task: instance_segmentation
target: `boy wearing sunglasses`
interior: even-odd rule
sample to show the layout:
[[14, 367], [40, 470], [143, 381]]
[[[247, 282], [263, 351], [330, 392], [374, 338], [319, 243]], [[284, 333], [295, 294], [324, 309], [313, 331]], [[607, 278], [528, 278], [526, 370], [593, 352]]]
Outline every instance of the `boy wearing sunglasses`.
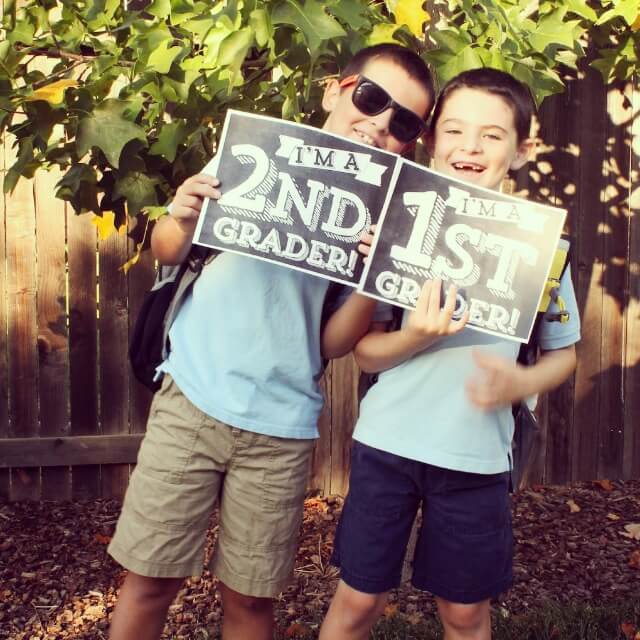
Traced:
[[[456, 287], [450, 287], [444, 307], [440, 308], [441, 281], [426, 282], [413, 312], [404, 311], [400, 329], [385, 331], [385, 325], [377, 325], [355, 346], [356, 361], [365, 372], [380, 374], [362, 402], [354, 434], [349, 490], [338, 527], [332, 561], [341, 568], [341, 579], [320, 633], [320, 640], [365, 640], [386, 604], [389, 591], [399, 585], [408, 540], [418, 508], [422, 507], [423, 523], [416, 542], [412, 581], [415, 587], [434, 594], [446, 640], [489, 640], [491, 636], [490, 600], [511, 586], [513, 549], [509, 492], [509, 474], [513, 428], [512, 403], [559, 386], [576, 367], [575, 344], [580, 338], [578, 311], [569, 269], [565, 271], [558, 288], [570, 315], [567, 323], [542, 322], [536, 337], [543, 354], [533, 366], [516, 365], [519, 344], [466, 328], [467, 315], [453, 321]], [[496, 191], [509, 170], [524, 167], [531, 145], [529, 135], [534, 105], [529, 89], [507, 73], [487, 68], [465, 72], [454, 78], [441, 90], [428, 131], [435, 171]]]
[[[171, 353], [160, 369], [164, 374], [162, 387], [155, 395], [146, 432], [109, 553], [129, 570], [121, 589], [110, 630], [110, 640], [148, 640], [160, 638], [168, 608], [186, 576], [201, 574], [209, 513], [219, 504], [219, 536], [210, 568], [218, 579], [224, 611], [222, 639], [272, 640], [273, 634], [272, 598], [284, 589], [292, 574], [311, 457], [323, 398], [318, 384], [322, 371], [322, 359], [345, 355], [369, 328], [376, 302], [354, 293], [343, 296], [324, 326], [321, 322], [328, 281], [305, 273], [233, 253], [223, 253], [206, 265], [170, 330]], [[396, 45], [380, 45], [360, 51], [348, 65], [342, 79], [329, 82], [322, 103], [329, 115], [323, 129], [391, 152], [404, 152], [420, 134], [433, 103], [433, 87], [428, 68], [416, 53]], [[152, 236], [153, 253], [162, 264], [178, 264], [187, 256], [204, 197], [219, 199], [221, 186], [216, 178], [205, 173], [187, 179], [178, 190], [169, 215], [158, 221]]]

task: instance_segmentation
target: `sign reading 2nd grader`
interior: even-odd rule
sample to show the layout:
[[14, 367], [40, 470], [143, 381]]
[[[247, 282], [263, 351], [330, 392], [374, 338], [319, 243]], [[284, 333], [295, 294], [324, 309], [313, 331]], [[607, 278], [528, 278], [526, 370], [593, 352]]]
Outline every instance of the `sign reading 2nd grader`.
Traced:
[[[567, 212], [478, 187], [441, 175], [397, 156], [314, 128], [229, 110], [214, 165], [221, 184], [222, 198], [205, 201], [193, 241], [206, 246], [242, 253], [351, 285], [366, 295], [409, 309], [414, 308], [424, 281], [436, 278], [458, 285], [460, 306], [470, 308], [469, 327], [521, 342], [527, 343]], [[372, 223], [379, 225], [366, 268], [357, 249], [361, 233]]]
[[250, 115], [230, 110], [227, 115], [217, 158], [217, 175], [221, 183], [222, 196], [218, 201], [206, 200], [194, 238], [198, 244], [247, 254], [355, 286], [359, 282], [363, 267], [362, 258], [357, 251], [358, 240], [368, 225], [376, 222], [385, 204], [397, 156], [313, 128], [267, 117]]

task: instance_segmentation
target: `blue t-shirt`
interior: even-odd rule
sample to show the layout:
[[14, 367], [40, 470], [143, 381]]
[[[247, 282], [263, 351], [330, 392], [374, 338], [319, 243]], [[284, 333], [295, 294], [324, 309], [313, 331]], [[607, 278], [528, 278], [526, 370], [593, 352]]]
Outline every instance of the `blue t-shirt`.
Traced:
[[170, 330], [171, 352], [159, 370], [170, 374], [180, 389], [193, 404], [208, 415], [233, 426], [258, 433], [280, 437], [308, 439], [318, 437], [317, 421], [324, 400], [318, 383], [323, 371], [320, 343], [321, 315], [329, 281], [293, 269], [231, 253], [222, 253], [205, 266], [190, 295], [184, 303]]
[[[478, 371], [471, 355], [475, 348], [516, 361], [520, 344], [467, 328], [458, 334], [438, 341], [425, 350], [393, 368], [381, 373], [378, 382], [372, 386], [361, 404], [360, 414], [353, 438], [365, 444], [401, 456], [444, 468], [468, 472], [490, 474], [507, 471], [510, 467], [509, 458], [513, 433], [513, 418], [510, 406], [494, 411], [483, 412], [470, 403], [466, 395], [464, 382]], [[569, 322], [541, 322], [538, 337], [541, 350], [552, 350], [570, 346], [580, 339], [579, 313], [568, 267], [560, 283], [560, 292], [570, 314]]]

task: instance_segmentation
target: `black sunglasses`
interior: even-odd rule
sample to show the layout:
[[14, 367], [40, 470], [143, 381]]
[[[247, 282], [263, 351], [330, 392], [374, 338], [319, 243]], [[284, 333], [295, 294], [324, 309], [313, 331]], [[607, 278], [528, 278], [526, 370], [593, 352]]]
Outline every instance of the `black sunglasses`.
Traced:
[[340, 82], [340, 87], [345, 87], [357, 80], [356, 86], [352, 94], [352, 102], [357, 109], [367, 116], [375, 116], [391, 108], [393, 113], [389, 122], [389, 132], [399, 141], [403, 143], [409, 143], [416, 139], [426, 128], [424, 121], [416, 113], [397, 103], [391, 97], [382, 87], [362, 75], [347, 77]]

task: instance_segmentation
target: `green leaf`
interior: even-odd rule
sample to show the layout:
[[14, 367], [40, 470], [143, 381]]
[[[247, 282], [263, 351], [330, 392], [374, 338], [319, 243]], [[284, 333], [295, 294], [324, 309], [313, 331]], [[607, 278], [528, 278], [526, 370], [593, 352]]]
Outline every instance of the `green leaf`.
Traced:
[[399, 29], [399, 25], [390, 23], [385, 24], [376, 24], [367, 38], [366, 43], [369, 46], [385, 43], [400, 43], [400, 41], [394, 36]]
[[142, 210], [148, 217], [149, 221], [154, 221], [169, 213], [167, 206], [145, 206]]
[[629, 27], [634, 23], [640, 12], [640, 8], [638, 0], [619, 0], [614, 2], [614, 7], [611, 9], [603, 13], [595, 23], [597, 25], [601, 25], [618, 17], [622, 17]]
[[26, 138], [20, 141], [19, 153], [17, 160], [6, 173], [3, 186], [4, 193], [11, 193], [14, 189], [21, 176], [32, 177], [35, 168], [33, 162], [34, 158], [33, 147], [33, 138]]
[[566, 9], [557, 10], [548, 15], [541, 18], [535, 31], [529, 34], [529, 41], [532, 47], [537, 51], [544, 52], [549, 46], [558, 45], [571, 49], [574, 43], [574, 39], [572, 34], [572, 30], [576, 23], [563, 21]]
[[72, 206], [76, 214], [87, 212], [98, 212], [99, 210], [97, 183], [97, 177], [95, 171], [90, 167], [83, 163], [76, 163], [71, 166], [57, 184], [56, 197], [69, 202]]
[[176, 152], [179, 145], [183, 142], [187, 135], [188, 130], [186, 124], [181, 122], [171, 122], [163, 125], [157, 140], [151, 147], [149, 153], [152, 155], [162, 155], [170, 162], [175, 161]]
[[113, 99], [109, 99], [100, 104], [89, 117], [82, 119], [79, 124], [77, 134], [77, 149], [80, 157], [84, 156], [92, 147], [98, 147], [103, 151], [109, 162], [116, 169], [119, 165], [119, 160], [122, 149], [130, 141], [136, 139], [146, 143], [146, 134], [144, 129], [125, 118], [124, 113], [131, 107], [133, 103]]
[[273, 26], [272, 26], [269, 14], [265, 9], [255, 9], [250, 13], [249, 24], [254, 29], [256, 42], [259, 47], [266, 47], [273, 35]]
[[166, 40], [153, 50], [148, 59], [147, 68], [152, 71], [155, 71], [162, 74], [167, 74], [174, 60], [183, 50], [181, 46], [170, 46], [170, 40]]
[[351, 30], [359, 30], [370, 25], [370, 13], [368, 9], [368, 5], [358, 0], [337, 0], [327, 4], [328, 11]]
[[137, 215], [143, 207], [157, 204], [157, 198], [155, 189], [155, 185], [159, 183], [158, 178], [148, 176], [144, 173], [137, 171], [133, 171], [116, 180], [113, 195], [114, 200], [121, 197], [125, 198], [127, 202], [127, 208], [129, 215]]
[[439, 69], [439, 76], [443, 83], [446, 82], [463, 71], [469, 70], [483, 66], [482, 59], [476, 49], [472, 46], [468, 46], [448, 61], [444, 66]]
[[586, 0], [565, 0], [566, 2], [568, 12], [574, 13], [587, 20], [593, 22], [597, 20], [597, 15], [595, 11], [587, 4]]
[[13, 44], [20, 43], [27, 45], [32, 45], [34, 41], [35, 30], [35, 26], [25, 19], [21, 19], [16, 24], [15, 28], [8, 33], [8, 41]]
[[150, 14], [162, 20], [167, 16], [171, 16], [171, 4], [170, 0], [154, 0], [145, 10]]
[[237, 84], [241, 83], [241, 67], [254, 41], [254, 33], [252, 27], [246, 27], [229, 35], [220, 46], [218, 57], [218, 64], [228, 67], [229, 73], [229, 91]]
[[451, 29], [439, 29], [433, 31], [430, 35], [439, 47], [453, 53], [458, 54], [471, 44], [471, 38], [463, 31], [457, 32]]
[[312, 56], [317, 53], [323, 41], [343, 36], [347, 34], [337, 21], [326, 13], [324, 3], [319, 0], [304, 0], [304, 5], [300, 5], [296, 0], [285, 0], [275, 6], [271, 16], [273, 24], [288, 24], [293, 26], [303, 34]]
[[5, 40], [1, 42], [0, 43], [0, 61], [4, 61], [7, 57], [11, 49], [11, 44], [9, 41]]

